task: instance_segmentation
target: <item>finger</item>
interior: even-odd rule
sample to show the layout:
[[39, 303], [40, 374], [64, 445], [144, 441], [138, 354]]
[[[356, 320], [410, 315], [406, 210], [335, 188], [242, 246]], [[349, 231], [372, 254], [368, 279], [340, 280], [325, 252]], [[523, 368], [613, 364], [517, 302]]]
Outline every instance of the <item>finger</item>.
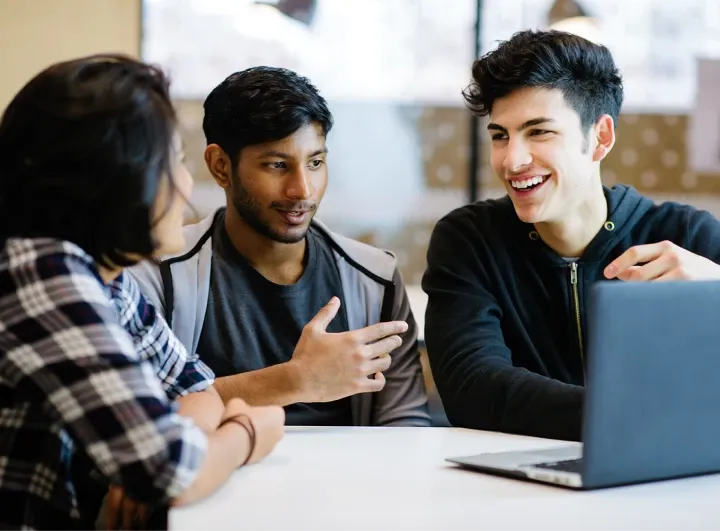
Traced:
[[121, 522], [121, 511], [123, 500], [123, 491], [119, 487], [111, 486], [108, 492], [105, 511], [106, 511], [106, 527], [108, 531], [118, 529]]
[[381, 372], [377, 372], [372, 379], [368, 378], [365, 383], [365, 392], [376, 392], [380, 391], [384, 388], [386, 381], [384, 376]]
[[402, 345], [402, 340], [399, 336], [395, 335], [383, 339], [368, 346], [369, 357], [373, 358], [387, 354], [398, 348]]
[[126, 530], [131, 530], [135, 528], [135, 517], [137, 513], [137, 506], [135, 502], [126, 496], [124, 496], [122, 504], [122, 524], [121, 529]]
[[659, 257], [667, 247], [664, 243], [655, 243], [653, 244], [637, 245], [627, 250], [621, 255], [613, 261], [605, 268], [604, 273], [608, 279], [617, 277], [619, 273], [623, 272], [630, 267], [642, 263], [649, 262]]
[[374, 359], [368, 364], [369, 369], [367, 373], [381, 373], [389, 368], [392, 360], [391, 356], [386, 354], [386, 355], [381, 356]]
[[320, 310], [308, 324], [307, 326], [318, 331], [325, 331], [327, 327], [337, 314], [340, 306], [340, 300], [336, 297], [332, 297], [330, 301]]
[[641, 266], [631, 266], [622, 272], [618, 273], [617, 278], [626, 281], [649, 281], [665, 274], [673, 269], [674, 264], [667, 255], [662, 255], [658, 258], [653, 260]]
[[652, 281], [657, 281], [661, 282], [666, 281], [679, 281], [685, 279], [680, 269], [675, 268], [656, 278]]
[[367, 344], [392, 335], [402, 334], [408, 330], [408, 326], [406, 322], [400, 321], [393, 321], [380, 323], [361, 329], [355, 331], [350, 333], [361, 343]]

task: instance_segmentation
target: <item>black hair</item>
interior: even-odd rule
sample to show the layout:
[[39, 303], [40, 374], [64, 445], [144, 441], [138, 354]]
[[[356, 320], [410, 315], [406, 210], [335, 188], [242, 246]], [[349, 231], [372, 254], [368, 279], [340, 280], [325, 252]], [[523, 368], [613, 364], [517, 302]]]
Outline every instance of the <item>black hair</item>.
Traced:
[[217, 144], [228, 154], [234, 167], [238, 161], [241, 150], [245, 147], [280, 140], [289, 136], [310, 123], [319, 123], [326, 137], [333, 126], [333, 118], [325, 100], [309, 80], [287, 69], [274, 67], [260, 66], [234, 73], [228, 77], [209, 94], [204, 103], [204, 113], [203, 128], [207, 144]]
[[155, 248], [152, 233], [153, 208], [161, 178], [172, 182], [173, 139], [176, 131], [176, 118], [169, 94], [169, 81], [160, 69], [123, 55], [94, 55], [54, 64], [38, 74], [23, 87], [10, 103], [0, 120], [0, 236], [4, 239], [11, 237], [45, 237], [65, 240], [77, 244], [98, 263], [107, 267], [132, 265], [133, 261], [128, 255], [151, 256]]
[[617, 122], [623, 100], [622, 79], [609, 50], [605, 47], [573, 34], [557, 31], [542, 31], [526, 30], [514, 34], [511, 39], [500, 43], [497, 49], [486, 54], [474, 62], [472, 69], [472, 82], [463, 93], [469, 108], [480, 116], [486, 116], [491, 113], [495, 101], [520, 89], [537, 87], [562, 91], [566, 101], [579, 115], [584, 133], [603, 115], [608, 114]]

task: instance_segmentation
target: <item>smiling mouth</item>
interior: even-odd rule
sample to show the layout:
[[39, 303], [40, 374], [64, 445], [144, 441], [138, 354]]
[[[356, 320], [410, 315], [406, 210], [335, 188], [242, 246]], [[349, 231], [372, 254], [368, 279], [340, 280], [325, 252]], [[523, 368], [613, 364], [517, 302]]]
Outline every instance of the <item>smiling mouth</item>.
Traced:
[[535, 176], [527, 179], [519, 180], [515, 180], [509, 181], [512, 188], [517, 191], [524, 192], [532, 190], [538, 187], [543, 184], [549, 179], [549, 175], [545, 175], [541, 176]]
[[311, 211], [307, 210], [284, 210], [278, 209], [279, 214], [282, 216], [289, 225], [302, 225], [306, 220]]

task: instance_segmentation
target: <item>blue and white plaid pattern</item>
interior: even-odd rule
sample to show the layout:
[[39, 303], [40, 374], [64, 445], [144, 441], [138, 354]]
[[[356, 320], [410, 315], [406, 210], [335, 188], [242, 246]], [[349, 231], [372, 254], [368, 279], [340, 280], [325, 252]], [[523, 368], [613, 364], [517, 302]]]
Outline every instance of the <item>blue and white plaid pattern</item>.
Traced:
[[74, 455], [88, 460], [108, 479], [123, 486], [136, 499], [150, 503], [162, 503], [181, 494], [195, 478], [207, 448], [207, 436], [188, 419], [179, 416], [170, 400], [211, 386], [215, 375], [195, 356], [189, 356], [160, 315], [145, 300], [131, 276], [122, 274], [108, 286], [104, 285], [92, 258], [72, 243], [46, 239], [9, 239], [0, 254], [0, 528], [78, 528], [90, 524], [95, 515], [81, 514], [71, 472]]

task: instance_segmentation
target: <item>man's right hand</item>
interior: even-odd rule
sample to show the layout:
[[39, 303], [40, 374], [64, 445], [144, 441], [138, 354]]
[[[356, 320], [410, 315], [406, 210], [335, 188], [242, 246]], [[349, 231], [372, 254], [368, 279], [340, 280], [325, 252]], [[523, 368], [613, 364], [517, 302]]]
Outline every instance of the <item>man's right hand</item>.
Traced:
[[325, 330], [337, 313], [341, 303], [337, 297], [333, 297], [304, 328], [300, 339], [289, 363], [295, 368], [305, 402], [327, 402], [364, 392], [376, 392], [382, 390], [385, 384], [383, 373], [391, 364], [390, 352], [401, 346], [403, 340], [398, 336], [408, 330], [408, 324], [401, 321], [380, 323], [358, 330], [341, 333], [329, 333]]

